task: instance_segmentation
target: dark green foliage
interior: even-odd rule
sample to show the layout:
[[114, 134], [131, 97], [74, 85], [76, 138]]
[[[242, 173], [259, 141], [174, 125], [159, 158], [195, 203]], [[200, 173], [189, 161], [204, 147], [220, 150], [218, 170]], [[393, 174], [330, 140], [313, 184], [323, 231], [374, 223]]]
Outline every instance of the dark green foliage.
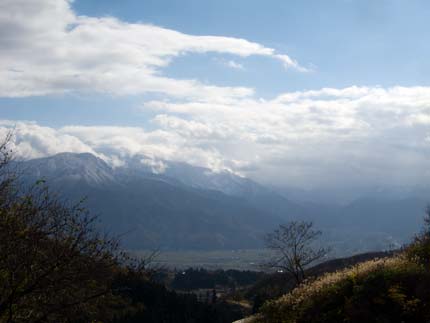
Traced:
[[128, 299], [128, 304], [120, 308], [120, 316], [113, 322], [122, 323], [136, 323], [140, 322], [153, 323], [229, 323], [242, 317], [242, 313], [239, 307], [222, 302], [218, 302], [215, 304], [210, 304], [198, 302], [196, 296], [192, 294], [179, 294], [173, 291], [167, 289], [162, 285], [152, 282], [145, 277], [135, 272], [123, 271], [116, 278], [113, 285], [117, 295], [124, 299]]
[[275, 299], [280, 297], [286, 293], [292, 290], [296, 285], [294, 278], [287, 274], [275, 273], [265, 277], [260, 280], [254, 285], [245, 292], [245, 297], [251, 301], [253, 305], [253, 313], [257, 312], [264, 303], [269, 300]]

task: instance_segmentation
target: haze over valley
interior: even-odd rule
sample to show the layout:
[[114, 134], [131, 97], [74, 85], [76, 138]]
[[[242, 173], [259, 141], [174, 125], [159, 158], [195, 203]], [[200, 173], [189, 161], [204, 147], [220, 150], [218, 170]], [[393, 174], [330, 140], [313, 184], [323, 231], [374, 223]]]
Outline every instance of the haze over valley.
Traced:
[[243, 323], [430, 322], [430, 45], [429, 38], [430, 2], [423, 0], [143, 0], [0, 0], [0, 323], [64, 323], [75, 322], [126, 323]]
[[[89, 208], [100, 216], [101, 227], [121, 237], [126, 247], [136, 250], [148, 249], [175, 250], [227, 250], [264, 248], [263, 236], [279, 224], [293, 220], [311, 220], [323, 231], [326, 243], [332, 245], [334, 254], [340, 256], [368, 251], [398, 248], [416, 234], [421, 226], [428, 188], [422, 187], [401, 191], [363, 191], [345, 204], [322, 202], [317, 193], [295, 191], [290, 197], [289, 190], [270, 188], [227, 171], [214, 172], [209, 169], [178, 162], [160, 161], [165, 169], [161, 172], [145, 162], [145, 156], [138, 156], [125, 160], [121, 166], [112, 167], [101, 159], [89, 153], [61, 153], [50, 157], [17, 162], [29, 184], [43, 178], [54, 189], [67, 198], [77, 201], [84, 197]], [[314, 193], [315, 200], [311, 199]]]

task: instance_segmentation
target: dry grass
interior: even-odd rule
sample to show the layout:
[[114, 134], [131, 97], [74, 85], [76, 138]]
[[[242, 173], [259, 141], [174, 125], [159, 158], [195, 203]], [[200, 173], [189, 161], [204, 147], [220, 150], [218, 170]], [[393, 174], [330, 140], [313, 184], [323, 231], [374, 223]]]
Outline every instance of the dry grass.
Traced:
[[372, 273], [379, 272], [388, 272], [393, 273], [408, 272], [423, 269], [419, 265], [409, 260], [403, 255], [396, 255], [398, 256], [371, 260], [353, 266], [333, 273], [329, 273], [312, 280], [306, 281], [296, 289], [276, 300], [270, 301], [264, 305], [260, 316], [255, 316], [251, 322], [255, 323], [272, 322], [296, 322], [295, 316], [309, 306], [315, 306], [318, 302], [317, 300], [323, 297], [336, 294], [341, 292], [342, 283], [348, 281], [356, 282], [364, 279]]
[[399, 269], [409, 265], [409, 262], [402, 256], [395, 257], [370, 260], [356, 265], [350, 268], [344, 269], [333, 273], [329, 273], [322, 276], [315, 280], [311, 280], [304, 283], [299, 287], [295, 289], [290, 293], [289, 293], [274, 302], [290, 306], [294, 308], [308, 298], [315, 296], [326, 290], [327, 288], [336, 284], [346, 279], [351, 279], [353, 280], [367, 275], [371, 272], [388, 268], [392, 269], [398, 267]]

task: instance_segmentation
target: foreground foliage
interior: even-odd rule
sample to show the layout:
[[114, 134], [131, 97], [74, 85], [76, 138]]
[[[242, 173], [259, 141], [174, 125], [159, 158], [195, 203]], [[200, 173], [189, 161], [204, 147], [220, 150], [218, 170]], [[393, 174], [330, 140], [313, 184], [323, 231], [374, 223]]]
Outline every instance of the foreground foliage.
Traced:
[[94, 322], [152, 322], [179, 323], [198, 322], [219, 323], [230, 322], [240, 317], [241, 312], [221, 304], [211, 304], [199, 303], [194, 295], [179, 295], [152, 281], [151, 272], [144, 266], [148, 263], [131, 258], [119, 248], [118, 241], [98, 232], [96, 224], [97, 218], [89, 213], [80, 203], [70, 204], [51, 192], [42, 180], [32, 185], [20, 183], [20, 175], [11, 165], [9, 152], [7, 148], [9, 137], [0, 147], [0, 322], [28, 323], [45, 322], [65, 323]]
[[[293, 278], [284, 273], [274, 273], [265, 276], [250, 288], [246, 292], [245, 297], [253, 303], [253, 313], [259, 312], [261, 306], [268, 301], [271, 300], [277, 299], [290, 292], [296, 287], [296, 283]], [[393, 252], [369, 252], [345, 258], [341, 258], [329, 260], [307, 269], [306, 275], [309, 277], [318, 277], [343, 270], [351, 267], [363, 262], [377, 258], [385, 258], [393, 255]]]
[[118, 296], [127, 301], [123, 303], [116, 303], [116, 316], [113, 322], [118, 323], [157, 323], [161, 322], [166, 323], [229, 323], [242, 317], [243, 315], [240, 307], [220, 301], [213, 304], [198, 302], [195, 294], [179, 294], [174, 291], [168, 289], [163, 286], [143, 277], [134, 271], [125, 271], [116, 276], [113, 286]]
[[[254, 322], [274, 322], [278, 323], [285, 322], [430, 322], [430, 232], [427, 225], [423, 232], [403, 251], [395, 256], [367, 261], [343, 270], [326, 274], [315, 279], [306, 281], [294, 290], [278, 299], [267, 302], [262, 306], [259, 315], [254, 318]], [[428, 210], [426, 219], [430, 219], [430, 214]]]
[[262, 310], [263, 317], [262, 322], [401, 322], [417, 322], [430, 320], [430, 310], [427, 305], [430, 301], [430, 273], [424, 268], [401, 257], [376, 260], [363, 263], [350, 269], [326, 275], [312, 282], [306, 283], [280, 299], [266, 303]]
[[0, 146], [0, 322], [86, 322], [98, 319], [109, 320], [107, 308], [115, 298], [112, 292], [111, 284], [118, 266], [126, 260], [126, 255], [119, 251], [117, 241], [101, 234], [95, 229], [94, 222], [96, 218], [88, 213], [80, 204], [70, 205], [49, 191], [42, 180], [31, 186], [25, 185], [20, 182], [19, 174], [11, 168], [7, 141]]

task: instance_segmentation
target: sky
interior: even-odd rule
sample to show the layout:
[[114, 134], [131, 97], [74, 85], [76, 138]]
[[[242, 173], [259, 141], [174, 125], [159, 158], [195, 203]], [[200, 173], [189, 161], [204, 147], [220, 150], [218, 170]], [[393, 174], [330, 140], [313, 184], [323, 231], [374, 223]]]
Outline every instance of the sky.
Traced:
[[264, 1], [242, 0], [121, 0], [0, 0], [0, 136], [13, 129], [14, 135], [13, 149], [19, 158], [29, 159], [52, 155], [64, 151], [94, 153], [116, 167], [129, 157], [142, 155], [157, 162], [164, 160], [182, 161], [218, 171], [227, 170], [266, 184], [310, 189], [323, 188], [412, 186], [429, 184], [430, 134], [430, 44], [427, 40], [430, 3], [416, 0], [268, 0]]

